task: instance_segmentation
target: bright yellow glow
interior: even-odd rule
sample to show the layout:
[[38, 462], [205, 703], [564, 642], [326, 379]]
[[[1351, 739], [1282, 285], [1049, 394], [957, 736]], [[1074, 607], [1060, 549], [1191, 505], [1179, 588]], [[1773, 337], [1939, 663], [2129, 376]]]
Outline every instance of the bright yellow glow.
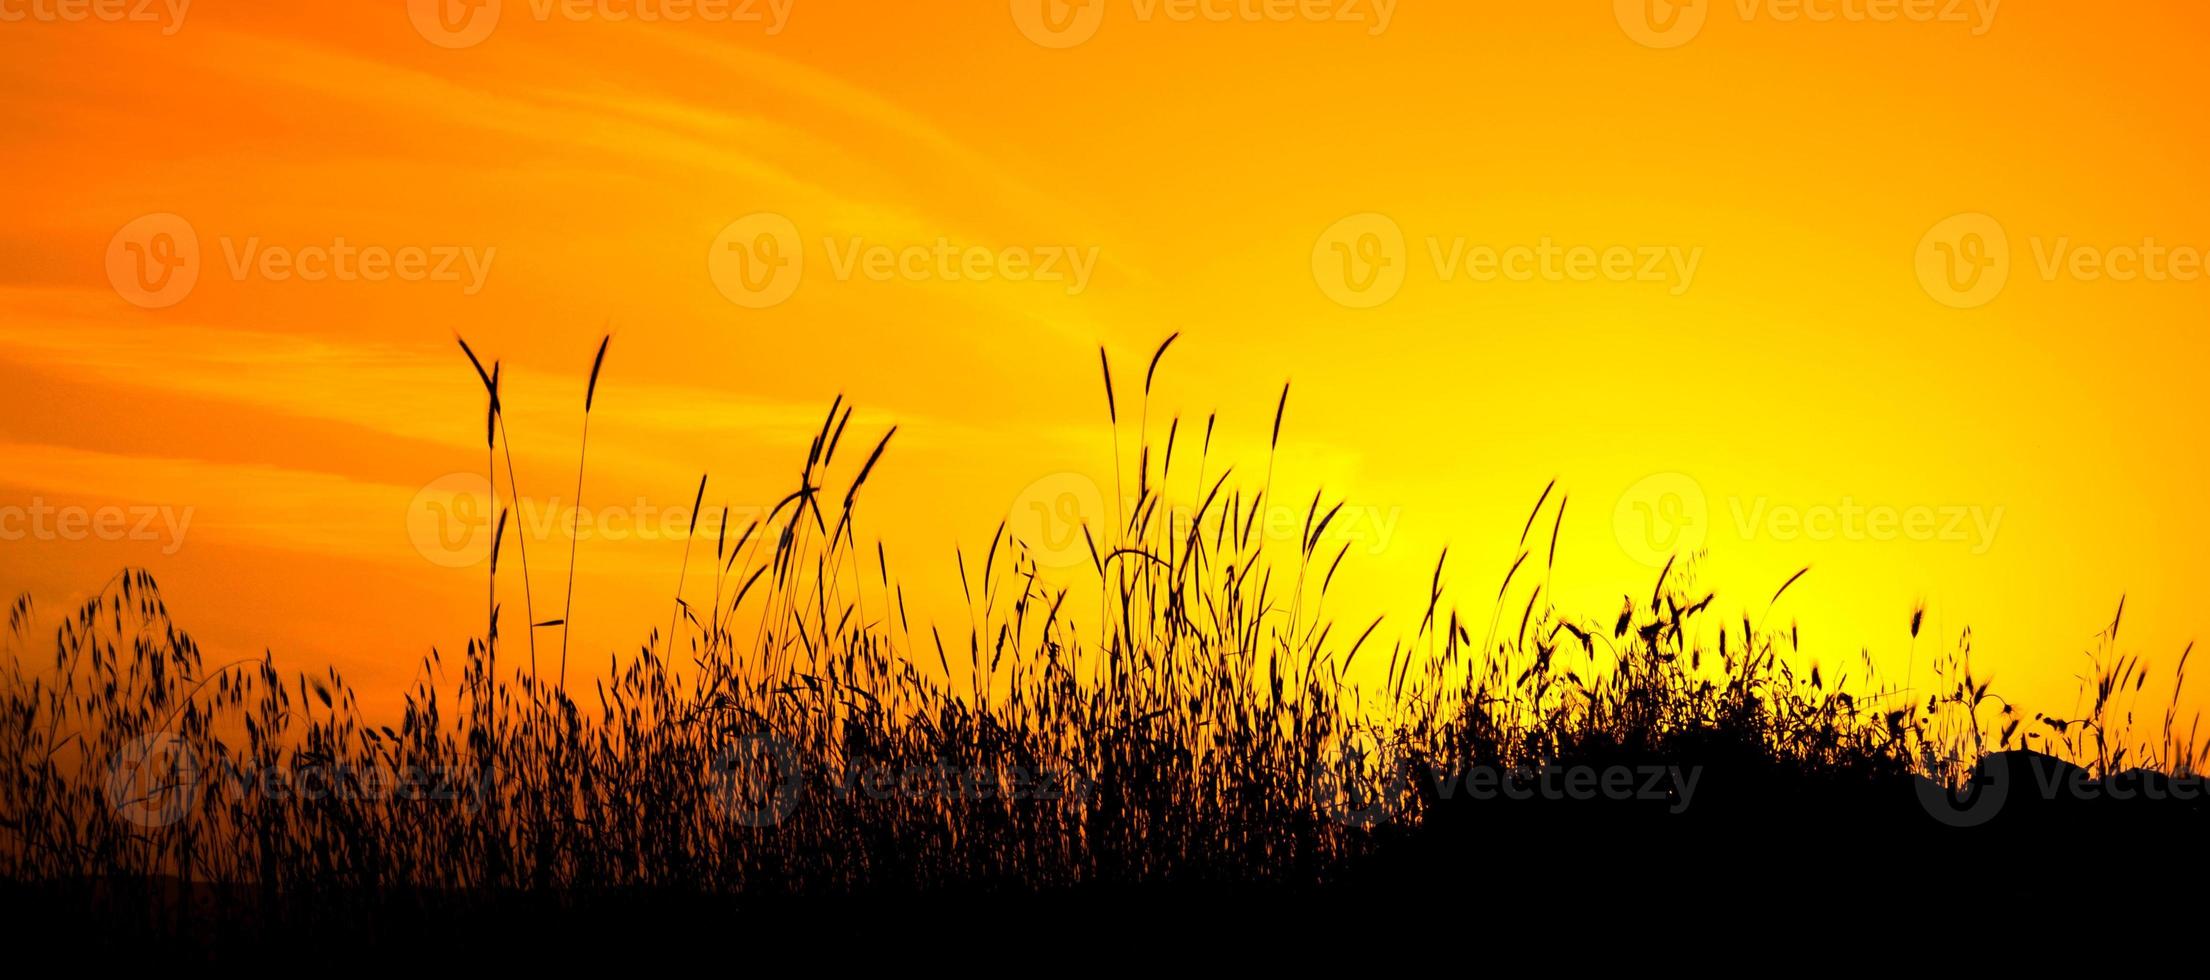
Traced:
[[[608, 18], [639, 7], [505, 0], [498, 21], [419, 21], [395, 4], [191, 4], [182, 23], [55, 22], [27, 0], [0, 0], [28, 19], [0, 25], [0, 507], [11, 508], [0, 585], [59, 604], [129, 563], [154, 570], [179, 616], [218, 654], [275, 649], [289, 667], [341, 666], [375, 711], [433, 643], [451, 649], [483, 625], [483, 567], [423, 543], [424, 492], [484, 472], [484, 398], [452, 335], [499, 361], [521, 486], [539, 507], [530, 558], [542, 620], [568, 564], [555, 506], [571, 505], [584, 376], [602, 329], [616, 333], [593, 419], [584, 504], [609, 525], [581, 546], [575, 644], [593, 670], [661, 624], [677, 584], [680, 537], [632, 525], [687, 513], [699, 475], [741, 517], [781, 498], [832, 396], [859, 404], [846, 466], [896, 423], [901, 428], [862, 510], [921, 610], [958, 621], [954, 546], [977, 552], [1001, 519], [1044, 533], [1058, 505], [1110, 511], [1114, 462], [1095, 349], [1114, 355], [1130, 484], [1140, 416], [1155, 444], [1179, 416], [1186, 455], [1208, 412], [1221, 413], [1211, 464], [1259, 479], [1279, 385], [1294, 380], [1274, 480], [1293, 536], [1314, 488], [1345, 497], [1351, 555], [1325, 614], [1409, 632], [1441, 548], [1470, 619], [1483, 623], [1536, 495], [1553, 476], [1570, 499], [1545, 595], [1593, 617], [1648, 589], [1669, 546], [1706, 545], [1698, 576], [1725, 613], [1801, 623], [1806, 659], [1853, 671], [1861, 648], [1904, 677], [1971, 627], [1978, 670], [2029, 707], [2068, 710], [2084, 652], [2126, 594], [2126, 645], [2166, 671], [2203, 623], [2206, 213], [2202, 4], [1956, 4], [1965, 21], [1862, 18], [1950, 5], [1716, 2], [1663, 33], [1631, 2], [1329, 4], [1355, 20], [1267, 20], [1272, 4], [1205, 4], [1225, 20], [1176, 20], [1174, 3], [749, 3], [762, 20]], [[156, 512], [150, 532], [19, 533], [37, 513]], [[1145, 358], [1176, 330], [1145, 413], [1138, 408]], [[1804, 565], [1813, 570], [1769, 613], [1772, 591]], [[1913, 644], [1906, 621], [1922, 601], [1929, 629]], [[1185, 454], [1175, 494], [1199, 495]]]

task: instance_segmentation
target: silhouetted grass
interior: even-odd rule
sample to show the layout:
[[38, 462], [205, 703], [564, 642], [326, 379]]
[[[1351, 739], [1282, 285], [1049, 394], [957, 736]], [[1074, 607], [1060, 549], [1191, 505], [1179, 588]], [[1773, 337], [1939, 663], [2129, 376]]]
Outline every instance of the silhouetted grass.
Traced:
[[[493, 546], [490, 623], [452, 657], [430, 652], [391, 725], [365, 718], [341, 675], [284, 675], [274, 657], [208, 664], [143, 571], [122, 572], [57, 628], [50, 663], [33, 663], [30, 599], [13, 605], [0, 732], [0, 877], [27, 887], [88, 887], [107, 908], [158, 923], [182, 886], [200, 903], [255, 921], [286, 922], [503, 896], [576, 903], [596, 894], [803, 897], [1228, 887], [1321, 888], [1389, 871], [1391, 854], [1427, 854], [1453, 803], [1440, 786], [1469, 769], [1632, 762], [1756, 769], [1763, 790], [1815, 780], [1862, 789], [1930, 775], [1953, 784], [1984, 753], [2031, 746], [2112, 774], [2132, 764], [2187, 778], [2202, 758], [2194, 729], [2179, 733], [2176, 689], [2156, 744], [2124, 741], [2146, 667], [2117, 650], [2114, 616], [2078, 719], [2023, 718], [1971, 673], [1969, 633], [1940, 661], [1933, 690], [1884, 687], [1866, 656], [1855, 678], [1796, 670], [1796, 633], [1731, 620], [1673, 564], [1606, 615], [1573, 616], [1518, 580], [1553, 564], [1568, 497], [1543, 489], [1488, 610], [1451, 604], [1447, 554], [1404, 619], [1337, 626], [1317, 614], [1344, 558], [1319, 546], [1340, 505], [1315, 494], [1294, 548], [1268, 547], [1257, 521], [1271, 490], [1208, 471], [1213, 421], [1178, 479], [1196, 494], [1190, 521], [1168, 519], [1179, 419], [1157, 453], [1144, 433], [1130, 510], [1089, 535], [1087, 585], [1057, 586], [1001, 524], [981, 556], [956, 555], [970, 619], [964, 634], [912, 622], [881, 547], [858, 542], [860, 491], [892, 443], [886, 432], [863, 459], [839, 453], [852, 410], [838, 399], [808, 448], [799, 483], [761, 522], [716, 532], [711, 601], [678, 593], [671, 632], [612, 660], [590, 690], [565, 690], [566, 617], [529, 626], [563, 628], [561, 674], [500, 667], [498, 543]], [[468, 353], [488, 393], [490, 443], [501, 433], [497, 377]], [[870, 786], [869, 779], [916, 774], [928, 785]], [[1519, 829], [1562, 846], [1563, 825]], [[1143, 426], [1163, 343], [1145, 373]], [[1284, 386], [1269, 445], [1278, 445], [1289, 396]], [[607, 348], [601, 344], [585, 400], [587, 417]], [[419, 775], [415, 794], [374, 783]], [[1106, 360], [1107, 414], [1119, 423]]]

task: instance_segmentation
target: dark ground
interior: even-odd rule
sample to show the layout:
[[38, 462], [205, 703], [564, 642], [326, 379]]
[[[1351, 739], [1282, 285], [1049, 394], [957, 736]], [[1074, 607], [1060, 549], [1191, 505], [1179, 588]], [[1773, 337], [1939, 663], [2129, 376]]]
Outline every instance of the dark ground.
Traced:
[[1047, 949], [1068, 937], [1262, 935], [1293, 941], [1373, 943], [1373, 934], [1339, 935], [1353, 923], [1434, 921], [1513, 933], [1540, 923], [1592, 921], [1615, 936], [1699, 936], [1752, 926], [1771, 935], [1881, 922], [1940, 930], [2095, 914], [2167, 901], [2191, 906], [2210, 852], [2210, 786], [2134, 770], [2105, 782], [2049, 757], [2015, 751], [1991, 756], [1962, 800], [1919, 778], [1820, 777], [1743, 763], [1705, 767], [1690, 798], [1574, 799], [1558, 777], [1547, 796], [1529, 781], [1525, 799], [1471, 799], [1462, 773], [1448, 799], [1430, 783], [1424, 823], [1380, 822], [1372, 857], [1311, 888], [1161, 881], [1032, 893], [1012, 887], [795, 899], [755, 899], [662, 892], [475, 895], [283, 896], [260, 906], [282, 909], [277, 921], [243, 921], [217, 910], [215, 889], [181, 887], [176, 880], [5, 886], [5, 923], [29, 947], [74, 948], [116, 963], [148, 956], [166, 963], [277, 956], [504, 960], [648, 948], [656, 955], [692, 948], [756, 952], [892, 948], [911, 941], [969, 956], [1011, 944]]

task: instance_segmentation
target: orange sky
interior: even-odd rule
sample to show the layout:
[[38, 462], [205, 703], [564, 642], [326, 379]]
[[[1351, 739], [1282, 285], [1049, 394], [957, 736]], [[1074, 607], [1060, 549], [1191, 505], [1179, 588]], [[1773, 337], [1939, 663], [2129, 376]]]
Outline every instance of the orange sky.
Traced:
[[[1215, 457], [1259, 467], [1280, 383], [1295, 379], [1275, 483], [1298, 514], [1316, 485], [1350, 498], [1348, 586], [1329, 613], [1347, 621], [1415, 610], [1442, 546], [1468, 609], [1484, 613], [1536, 494], [1554, 476], [1572, 497], [1548, 594], [1595, 617], [1649, 586], [1666, 545], [1704, 545], [1721, 610], [1756, 612], [1796, 568], [1814, 566], [1776, 610], [1827, 663], [1852, 664], [1860, 647], [1903, 672], [1913, 603], [1930, 608], [1920, 662], [1970, 624], [1980, 671], [2033, 706], [2067, 709], [2092, 636], [2126, 593], [2128, 645], [2165, 670], [2203, 625], [2206, 214], [2202, 5], [1729, 0], [1707, 4], [1121, 0], [930, 3], [502, 0], [490, 6], [196, 0], [113, 21], [64, 0], [0, 0], [0, 204], [0, 587], [60, 606], [127, 563], [155, 571], [182, 621], [219, 655], [275, 650], [292, 667], [336, 663], [371, 694], [404, 682], [421, 652], [481, 630], [483, 568], [424, 532], [483, 462], [481, 393], [452, 336], [501, 361], [522, 489], [545, 508], [569, 505], [584, 372], [602, 329], [616, 332], [594, 418], [585, 508], [612, 525], [581, 544], [575, 642], [597, 664], [666, 622], [683, 542], [621, 529], [688, 511], [700, 472], [739, 514], [782, 496], [831, 397], [856, 400], [855, 439], [901, 426], [862, 514], [921, 603], [957, 619], [953, 545], [979, 550], [1001, 518], [1038, 537], [1036, 502], [1109, 500], [1113, 463], [1094, 351], [1111, 350], [1127, 407], [1155, 343], [1181, 330], [1151, 399], [1152, 432], [1221, 412]], [[540, 608], [567, 567], [557, 521], [531, 537]]]

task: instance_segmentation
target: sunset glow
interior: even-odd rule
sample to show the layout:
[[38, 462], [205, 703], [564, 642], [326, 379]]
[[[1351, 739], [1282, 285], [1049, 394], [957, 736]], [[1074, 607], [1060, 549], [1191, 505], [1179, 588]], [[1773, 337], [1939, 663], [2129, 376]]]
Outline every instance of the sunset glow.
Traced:
[[[859, 511], [865, 553], [879, 540], [917, 621], [964, 622], [959, 566], [1005, 521], [1053, 577], [1096, 585], [1078, 530], [1134, 503], [1139, 436], [1181, 439], [1171, 493], [1187, 508], [1224, 469], [1276, 489], [1268, 539], [1294, 549], [1315, 490], [1347, 501], [1327, 540], [1350, 545], [1325, 615], [1408, 639], [1444, 548], [1450, 598], [1484, 626], [1544, 486], [1569, 497], [1550, 568], [1546, 527], [1504, 606], [1515, 619], [1533, 584], [1558, 608], [1604, 617], [1678, 555], [1725, 618], [1799, 625], [1801, 666], [1857, 674], [1862, 650], [1900, 684], [1969, 635], [1975, 669], [2033, 710], [2069, 710], [2090, 648], [2125, 597], [2124, 647], [2156, 666], [2143, 703], [2169, 696], [2169, 666], [2203, 627], [2207, 264], [2204, 6], [1897, 2], [1006, 2], [186, 3], [143, 5], [0, 0], [1, 152], [0, 589], [64, 608], [126, 566], [149, 568], [215, 661], [274, 651], [295, 667], [337, 666], [384, 713], [425, 654], [483, 631], [485, 397], [454, 337], [499, 366], [538, 621], [566, 578], [586, 374], [602, 332], [614, 335], [593, 410], [571, 621], [578, 664], [595, 675], [668, 626], [701, 474], [708, 477], [685, 588], [705, 589], [725, 505], [731, 538], [784, 497], [832, 398], [858, 405], [840, 471], [898, 426]], [[517, 577], [501, 579], [510, 651], [527, 630]], [[1116, 372], [1119, 426], [1109, 424], [1097, 348]], [[1266, 451], [1283, 382], [1291, 383], [1278, 453]], [[1178, 331], [1144, 399], [1146, 361]], [[1203, 475], [1196, 433], [1219, 414]]]

